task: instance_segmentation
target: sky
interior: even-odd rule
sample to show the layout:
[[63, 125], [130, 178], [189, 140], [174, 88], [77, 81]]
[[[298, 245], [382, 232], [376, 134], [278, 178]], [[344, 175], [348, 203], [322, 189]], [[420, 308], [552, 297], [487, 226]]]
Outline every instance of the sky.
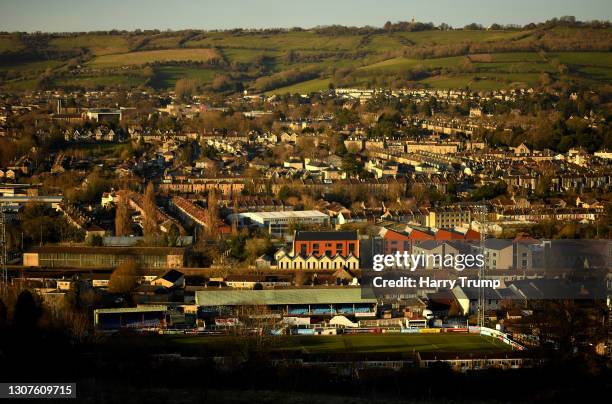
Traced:
[[438, 24], [444, 22], [459, 28], [473, 22], [489, 25], [493, 23], [525, 25], [530, 22], [541, 22], [554, 17], [572, 15], [581, 20], [609, 20], [612, 16], [612, 0], [299, 0], [83, 0], [0, 0], [0, 31], [35, 31], [58, 32], [76, 31], [154, 29], [224, 29], [239, 28], [310, 27], [335, 24], [351, 26], [381, 26], [387, 21], [408, 21], [414, 17], [418, 21]]

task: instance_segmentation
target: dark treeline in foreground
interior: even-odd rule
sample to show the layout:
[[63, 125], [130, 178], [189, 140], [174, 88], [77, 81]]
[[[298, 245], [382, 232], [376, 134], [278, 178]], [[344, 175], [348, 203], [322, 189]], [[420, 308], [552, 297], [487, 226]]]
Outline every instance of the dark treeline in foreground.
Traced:
[[610, 371], [599, 358], [585, 354], [575, 354], [565, 349], [553, 352], [533, 352], [534, 357], [545, 359], [541, 368], [514, 370], [495, 369], [457, 373], [442, 365], [426, 369], [408, 367], [398, 371], [377, 369], [356, 371], [340, 374], [320, 368], [294, 367], [288, 359], [283, 366], [273, 361], [264, 341], [254, 337], [245, 344], [245, 349], [225, 357], [222, 365], [213, 359], [219, 352], [206, 352], [193, 346], [187, 348], [166, 344], [165, 337], [152, 335], [145, 338], [127, 335], [104, 337], [94, 334], [73, 332], [79, 327], [66, 321], [61, 325], [41, 309], [29, 291], [20, 293], [10, 307], [0, 302], [0, 381], [76, 382], [78, 398], [88, 402], [136, 402], [151, 401], [210, 402], [258, 402], [263, 401], [308, 402], [316, 391], [316, 399], [337, 402], [367, 400], [371, 402], [417, 401], [546, 402], [572, 402], [607, 396], [610, 392]]

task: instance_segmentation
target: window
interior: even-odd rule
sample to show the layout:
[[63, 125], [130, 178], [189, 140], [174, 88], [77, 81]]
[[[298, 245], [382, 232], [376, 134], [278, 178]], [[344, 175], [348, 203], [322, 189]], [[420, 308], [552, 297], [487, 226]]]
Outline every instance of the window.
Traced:
[[354, 253], [355, 251], [355, 243], [349, 243], [349, 253]]

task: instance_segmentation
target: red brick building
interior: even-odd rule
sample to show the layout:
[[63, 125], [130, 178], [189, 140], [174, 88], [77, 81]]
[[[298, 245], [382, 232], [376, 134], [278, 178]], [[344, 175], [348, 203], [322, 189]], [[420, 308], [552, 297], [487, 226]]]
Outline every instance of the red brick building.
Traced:
[[357, 232], [351, 231], [323, 231], [319, 232], [315, 231], [298, 231], [295, 236], [293, 246], [293, 251], [294, 255], [299, 255], [308, 256], [312, 254], [318, 257], [325, 255], [334, 256], [338, 254], [346, 258], [350, 254], [359, 257], [359, 242]]
[[443, 229], [439, 229], [436, 233], [435, 239], [438, 240], [442, 241], [459, 240], [464, 240], [464, 235], [460, 233], [450, 230]]
[[409, 231], [403, 232], [387, 229], [382, 237], [383, 239], [383, 249], [385, 254], [393, 254], [397, 252], [403, 253], [412, 251], [412, 246], [417, 244], [422, 241], [429, 240], [449, 241], [452, 240], [480, 240], [480, 233], [470, 229], [463, 232], [452, 230], [441, 229], [434, 233], [430, 231], [412, 228]]
[[383, 237], [383, 246], [385, 254], [393, 254], [396, 252], [402, 253], [411, 251], [411, 246], [412, 240], [409, 234], [395, 231], [388, 228]]
[[439, 229], [436, 234], [434, 239], [443, 241], [458, 240], [470, 240], [475, 241], [480, 240], [480, 233], [470, 229], [468, 229], [464, 232], [462, 232], [455, 230]]
[[433, 240], [435, 237], [433, 233], [429, 231], [422, 230], [414, 228], [412, 228], [409, 234], [410, 234], [410, 239], [415, 242], [429, 240]]

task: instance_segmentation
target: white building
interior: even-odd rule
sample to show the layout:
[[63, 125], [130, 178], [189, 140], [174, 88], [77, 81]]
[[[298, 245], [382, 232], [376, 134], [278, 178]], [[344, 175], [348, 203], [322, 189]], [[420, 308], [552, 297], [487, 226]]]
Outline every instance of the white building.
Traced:
[[109, 122], [113, 121], [117, 122], [121, 121], [122, 117], [122, 113], [121, 109], [107, 108], [92, 108], [86, 112], [87, 119], [92, 120], [98, 122]]
[[330, 219], [328, 215], [315, 210], [309, 210], [307, 211], [294, 211], [272, 212], [251, 212], [239, 213], [234, 215], [230, 215], [231, 221], [236, 220], [239, 226], [256, 226], [267, 230], [270, 234], [279, 236], [287, 233], [291, 225], [310, 226], [329, 226]]

